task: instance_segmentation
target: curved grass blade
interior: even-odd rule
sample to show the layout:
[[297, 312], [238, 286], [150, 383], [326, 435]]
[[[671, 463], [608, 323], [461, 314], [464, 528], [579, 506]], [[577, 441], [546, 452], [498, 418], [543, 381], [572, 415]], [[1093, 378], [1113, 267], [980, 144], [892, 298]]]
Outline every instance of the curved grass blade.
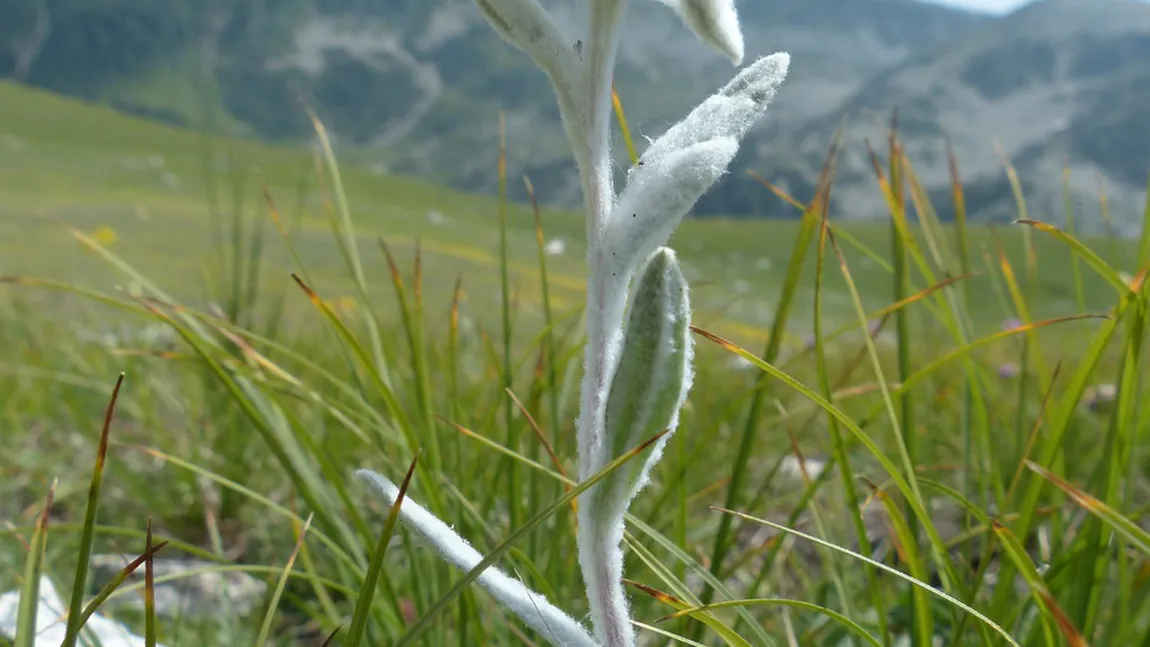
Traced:
[[[776, 306], [769, 337], [760, 361], [771, 364], [777, 360], [793, 303], [797, 294], [806, 259], [820, 221], [818, 216], [829, 198], [842, 132], [841, 126], [826, 155], [818, 180], [814, 198], [801, 217], [799, 230], [792, 247], [790, 259]], [[759, 426], [767, 382], [760, 378], [755, 388], [742, 431], [725, 499], [726, 507], [739, 507], [752, 448]], [[723, 517], [716, 532], [711, 553], [710, 574], [719, 577], [729, 548], [733, 518]], [[713, 601], [714, 589], [709, 585], [703, 591], [700, 599], [703, 604]]]
[[1098, 518], [1127, 539], [1143, 553], [1150, 555], [1150, 534], [1100, 500], [1078, 489], [1054, 473], [1031, 461], [1025, 461], [1027, 467], [1060, 489], [1091, 514]]
[[259, 647], [266, 645], [269, 637], [279, 603], [301, 548], [305, 541], [314, 515], [309, 515], [300, 533], [297, 541], [286, 563], [278, 580], [265, 615], [257, 638], [253, 645]]
[[1057, 227], [1041, 221], [1026, 219], [1014, 220], [1014, 224], [1026, 225], [1053, 236], [1070, 247], [1075, 252], [1103, 278], [1117, 289], [1120, 294], [1131, 295], [1135, 294], [1129, 284], [1121, 278], [1117, 272], [1096, 253], [1070, 234]]
[[638, 621], [632, 620], [632, 625], [639, 628], [662, 636], [678, 643], [688, 645], [692, 647], [707, 647], [706, 645], [655, 626]]
[[690, 607], [656, 620], [660, 622], [699, 612], [720, 609], [753, 606], [782, 606], [798, 608], [818, 613], [841, 625], [849, 631], [875, 647], [883, 647], [882, 643], [858, 624], [846, 616], [826, 607], [806, 601], [783, 598], [755, 598], [720, 602], [698, 607]]
[[109, 434], [118, 396], [126, 374], [121, 372], [115, 384], [105, 413], [93, 471], [78, 550], [76, 571], [69, 608], [69, 614], [62, 647], [75, 647], [79, 636], [84, 593], [94, 538], [94, 531], [107, 455]]
[[689, 604], [674, 596], [632, 580], [624, 579], [624, 583], [637, 589], [657, 600], [677, 609], [681, 615], [685, 615], [699, 621], [719, 635], [729, 647], [751, 647], [750, 643], [730, 628], [724, 625], [718, 618], [711, 614], [707, 606]]
[[942, 355], [928, 364], [920, 368], [902, 383], [896, 391], [900, 391], [911, 388], [951, 362], [963, 358], [978, 348], [990, 345], [1002, 339], [1047, 326], [1075, 321], [1098, 319], [1114, 322], [1112, 316], [1101, 314], [1087, 313], [1083, 314], [1063, 316], [1044, 320], [987, 335], [974, 340], [963, 346], [954, 349]]
[[[269, 510], [286, 517], [294, 523], [303, 523], [304, 519], [288, 508], [236, 482], [197, 465], [155, 449], [140, 446], [137, 448], [156, 458], [207, 479], [252, 501], [265, 507]], [[355, 572], [362, 570], [356, 560], [348, 553], [332, 538], [318, 529], [310, 532], [338, 558]]]
[[[628, 515], [628, 523], [643, 531], [664, 550], [700, 576], [704, 583], [729, 600], [737, 598], [722, 581], [712, 575], [708, 569], [691, 558], [666, 537], [658, 533], [643, 522]], [[624, 538], [628, 549], [681, 598], [690, 605], [697, 606], [703, 604], [694, 597], [689, 587], [677, 578], [674, 573], [628, 531], [625, 531]], [[754, 618], [746, 609], [737, 608], [736, 612], [760, 645], [774, 647], [777, 643]], [[738, 634], [738, 625], [731, 628]]]
[[[836, 406], [780, 369], [727, 340], [693, 325], [692, 330], [713, 342], [746, 359], [774, 378], [782, 382], [813, 402], [834, 418], [858, 440], [875, 458], [882, 466], [919, 518], [924, 520], [924, 527], [937, 547], [943, 545], [932, 524], [928, 522], [930, 518], [917, 491], [875, 442], [852, 419]], [[948, 569], [951, 565], [949, 560], [938, 555], [941, 567]]]
[[923, 588], [933, 595], [974, 616], [1004, 638], [1007, 643], [1013, 647], [1022, 647], [1005, 630], [988, 617], [967, 604], [945, 592], [940, 590], [886, 565], [850, 550], [821, 539], [764, 519], [759, 518], [739, 512], [716, 507], [711, 508], [717, 511], [737, 516], [749, 521], [762, 524], [783, 532], [794, 535], [850, 556], [861, 561], [866, 562], [877, 568], [906, 581], [916, 587]]
[[373, 554], [361, 589], [357, 598], [347, 643], [349, 647], [358, 647], [362, 642], [366, 632], [367, 621], [373, 599], [382, 573], [384, 557], [398, 521], [400, 509], [413, 476], [418, 460], [418, 455], [411, 463], [404, 479], [400, 485], [396, 500], [389, 510], [386, 521]]
[[[911, 576], [920, 581], [926, 581], [928, 574], [923, 560], [920, 556], [919, 547], [908, 521], [894, 501], [888, 494], [868, 482], [874, 494], [882, 504], [893, 527], [901, 554], [910, 571]], [[911, 609], [915, 616], [915, 630], [918, 635], [918, 644], [931, 644], [934, 633], [934, 622], [926, 592], [920, 588], [914, 587], [912, 591], [914, 602]]]
[[1026, 582], [1037, 604], [1042, 611], [1043, 623], [1046, 644], [1051, 645], [1056, 643], [1050, 624], [1052, 620], [1058, 626], [1070, 647], [1087, 647], [1086, 642], [1060, 607], [1034, 564], [1017, 538], [1002, 524], [994, 519], [992, 527], [1010, 560]]
[[35, 647], [37, 630], [36, 621], [40, 598], [40, 583], [47, 538], [49, 516], [54, 500], [57, 483], [55, 479], [50, 487], [48, 495], [35, 527], [25, 563], [23, 584], [21, 589], [16, 628], [13, 643], [14, 647]]
[[97, 595], [90, 600], [81, 613], [79, 624], [81, 628], [105, 601], [110, 598], [119, 586], [125, 581], [142, 565], [166, 546], [169, 542], [163, 541], [152, 546], [141, 555], [127, 564], [105, 585]]

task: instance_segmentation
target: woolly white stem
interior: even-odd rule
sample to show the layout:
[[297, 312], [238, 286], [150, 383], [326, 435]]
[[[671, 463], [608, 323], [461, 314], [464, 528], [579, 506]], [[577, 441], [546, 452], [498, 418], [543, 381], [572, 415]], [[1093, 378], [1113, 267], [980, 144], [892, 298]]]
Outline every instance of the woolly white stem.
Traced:
[[[488, 567], [475, 580], [500, 602], [510, 609], [527, 625], [558, 647], [600, 647], [582, 625], [553, 605], [543, 596], [527, 588], [518, 580], [510, 577], [494, 567]], [[404, 521], [417, 531], [447, 560], [465, 572], [474, 568], [484, 559], [469, 543], [436, 517], [408, 497], [404, 499], [399, 512]], [[369, 470], [359, 470], [356, 474], [371, 482], [384, 496], [390, 505], [394, 505], [400, 489], [387, 479]]]
[[[590, 25], [586, 79], [582, 89], [587, 117], [588, 163], [580, 168], [586, 210], [589, 277], [586, 310], [587, 341], [581, 390], [581, 410], [577, 423], [581, 478], [585, 479], [604, 465], [603, 454], [604, 410], [608, 388], [618, 354], [629, 277], [614, 271], [605, 237], [607, 221], [615, 202], [610, 151], [611, 93], [621, 20], [627, 0], [590, 0]], [[579, 556], [596, 636], [607, 647], [632, 647], [634, 639], [622, 583], [622, 553], [618, 550], [600, 550], [605, 546], [618, 546], [622, 539], [621, 527], [617, 538], [613, 528], [606, 528], [585, 517], [590, 501], [586, 492], [580, 500]]]

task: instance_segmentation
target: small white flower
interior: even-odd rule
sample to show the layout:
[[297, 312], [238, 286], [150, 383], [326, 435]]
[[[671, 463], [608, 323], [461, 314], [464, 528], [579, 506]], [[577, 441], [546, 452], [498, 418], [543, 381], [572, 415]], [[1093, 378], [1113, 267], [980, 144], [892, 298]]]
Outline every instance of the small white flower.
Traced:
[[565, 240], [557, 238], [547, 242], [544, 247], [544, 252], [548, 255], [554, 256], [561, 255], [565, 252], [566, 248]]

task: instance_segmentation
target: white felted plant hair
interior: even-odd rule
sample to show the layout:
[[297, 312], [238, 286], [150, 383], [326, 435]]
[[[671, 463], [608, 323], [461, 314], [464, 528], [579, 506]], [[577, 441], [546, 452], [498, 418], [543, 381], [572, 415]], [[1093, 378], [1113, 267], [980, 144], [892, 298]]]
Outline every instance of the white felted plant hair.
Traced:
[[675, 10], [689, 27], [705, 42], [714, 47], [730, 59], [736, 65], [741, 64], [744, 54], [744, 44], [734, 0], [659, 0]]
[[[528, 589], [519, 581], [494, 568], [487, 568], [476, 581], [538, 633], [547, 637], [552, 644], [567, 647], [596, 647], [597, 643], [582, 625], [551, 604], [545, 597]], [[427, 510], [409, 499], [404, 500], [401, 510], [403, 519], [452, 564], [466, 572], [478, 565], [484, 559], [469, 543]], [[389, 480], [369, 470], [361, 470], [356, 473], [365, 478], [380, 490], [389, 505], [393, 505], [399, 495], [399, 488]]]
[[[577, 427], [579, 478], [584, 481], [661, 432], [674, 431], [692, 379], [688, 288], [673, 251], [663, 246], [698, 199], [720, 179], [738, 152], [740, 141], [765, 111], [787, 73], [790, 58], [785, 52], [759, 59], [648, 146], [619, 195], [614, 191], [609, 141], [612, 78], [625, 0], [589, 0], [589, 31], [581, 37], [565, 35], [538, 0], [475, 0], [485, 18], [504, 39], [529, 54], [550, 78], [581, 179], [587, 223], [588, 277], [584, 370]], [[582, 625], [523, 584], [492, 567], [475, 580], [550, 643], [561, 646], [634, 647], [634, 633], [622, 584], [624, 517], [629, 504], [645, 484], [668, 439], [668, 432], [641, 457], [634, 457], [579, 495], [578, 554], [591, 612], [594, 638]], [[673, 8], [699, 37], [739, 65], [745, 49], [733, 0], [660, 0]], [[407, 497], [400, 507], [400, 517], [418, 531], [445, 559], [463, 570], [473, 570], [483, 559], [461, 536]], [[370, 471], [361, 471], [393, 504], [399, 491], [390, 481]]]

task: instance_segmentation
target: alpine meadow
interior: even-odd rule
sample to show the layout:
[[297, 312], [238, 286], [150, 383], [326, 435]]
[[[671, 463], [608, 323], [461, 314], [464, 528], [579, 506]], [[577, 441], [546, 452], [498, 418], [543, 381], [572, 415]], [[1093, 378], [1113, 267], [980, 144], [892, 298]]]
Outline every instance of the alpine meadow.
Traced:
[[[1150, 7], [1128, 0], [1042, 0], [1000, 19], [904, 0], [704, 0], [208, 0], [204, 2], [0, 0], [0, 142], [0, 647], [396, 646], [1150, 647], [1150, 202], [1143, 85], [1150, 46]], [[307, 63], [306, 48], [359, 71]], [[373, 20], [400, 30], [365, 36]], [[1073, 120], [1055, 114], [1076, 100]]]

